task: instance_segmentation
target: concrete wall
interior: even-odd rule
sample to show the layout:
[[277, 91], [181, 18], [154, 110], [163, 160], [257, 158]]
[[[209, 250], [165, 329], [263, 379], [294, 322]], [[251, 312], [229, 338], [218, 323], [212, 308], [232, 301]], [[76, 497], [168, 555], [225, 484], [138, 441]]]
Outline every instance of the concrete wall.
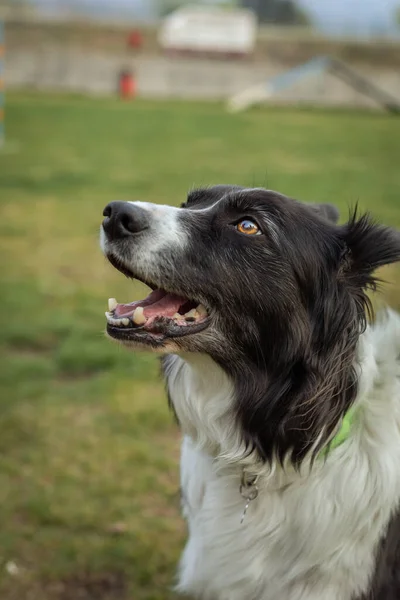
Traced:
[[[253, 85], [258, 84], [288, 68], [273, 60], [262, 62], [222, 61], [187, 58], [170, 58], [155, 56], [132, 56], [125, 52], [114, 53], [55, 44], [32, 49], [15, 49], [6, 55], [6, 82], [9, 87], [32, 87], [43, 90], [63, 90], [93, 94], [111, 95], [116, 93], [119, 70], [127, 68], [135, 72], [139, 94], [144, 97], [216, 99], [225, 99]], [[302, 102], [319, 105], [374, 106], [374, 103], [331, 75], [310, 78], [274, 98], [273, 102], [292, 103]], [[359, 72], [400, 100], [400, 76], [397, 70], [389, 68], [374, 68], [363, 65], [358, 68]]]

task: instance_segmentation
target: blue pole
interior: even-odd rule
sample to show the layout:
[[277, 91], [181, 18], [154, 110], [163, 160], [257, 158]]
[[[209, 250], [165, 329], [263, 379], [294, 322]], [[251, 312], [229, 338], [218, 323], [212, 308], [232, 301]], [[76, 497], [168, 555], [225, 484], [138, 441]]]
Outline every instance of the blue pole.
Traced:
[[3, 146], [5, 142], [5, 129], [4, 125], [5, 109], [5, 93], [4, 70], [5, 46], [4, 25], [4, 21], [0, 20], [0, 146]]

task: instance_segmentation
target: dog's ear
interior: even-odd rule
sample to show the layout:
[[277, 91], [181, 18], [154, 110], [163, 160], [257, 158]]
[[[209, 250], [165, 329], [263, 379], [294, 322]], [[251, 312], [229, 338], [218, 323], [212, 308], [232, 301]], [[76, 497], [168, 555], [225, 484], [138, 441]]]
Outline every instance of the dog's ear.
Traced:
[[400, 233], [391, 228], [377, 224], [372, 219], [369, 214], [364, 214], [359, 218], [355, 210], [348, 223], [340, 228], [340, 236], [347, 250], [344, 254], [345, 263], [343, 266], [343, 272], [361, 279], [359, 283], [364, 287], [374, 284], [373, 273], [377, 268], [399, 261], [400, 261]]
[[336, 224], [338, 222], [340, 214], [338, 209], [334, 205], [330, 204], [308, 204], [309, 207], [321, 217], [331, 222]]

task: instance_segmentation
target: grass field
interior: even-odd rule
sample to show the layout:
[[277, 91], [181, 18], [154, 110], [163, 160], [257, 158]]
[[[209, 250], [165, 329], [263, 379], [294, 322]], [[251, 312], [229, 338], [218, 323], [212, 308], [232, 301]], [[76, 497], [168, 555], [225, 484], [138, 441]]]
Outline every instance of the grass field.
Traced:
[[[389, 224], [400, 226], [400, 119], [380, 114], [266, 108], [232, 117], [216, 104], [136, 102], [131, 105], [113, 101], [20, 94], [8, 97], [7, 120], [8, 145], [0, 156], [1, 299], [0, 502], [0, 596], [1, 600], [169, 600], [176, 564], [186, 533], [179, 515], [178, 480], [179, 433], [168, 411], [155, 357], [128, 353], [103, 338], [104, 313], [109, 295], [125, 302], [144, 292], [140, 285], [133, 285], [108, 266], [98, 247], [98, 231], [103, 207], [109, 200], [138, 198], [161, 203], [180, 203], [192, 185], [229, 182], [247, 185], [266, 185], [305, 200], [335, 202], [345, 211], [356, 202]], [[384, 289], [393, 305], [400, 305], [400, 272], [394, 267], [386, 272], [394, 283]]]

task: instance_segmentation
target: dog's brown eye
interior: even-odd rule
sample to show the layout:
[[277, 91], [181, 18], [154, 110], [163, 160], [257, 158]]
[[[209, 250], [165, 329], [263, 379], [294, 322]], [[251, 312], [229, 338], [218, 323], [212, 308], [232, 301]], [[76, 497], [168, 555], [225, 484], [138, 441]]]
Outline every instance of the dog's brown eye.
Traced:
[[248, 235], [257, 235], [261, 234], [261, 232], [259, 226], [254, 222], [248, 219], [245, 219], [237, 223], [236, 227], [239, 232]]

